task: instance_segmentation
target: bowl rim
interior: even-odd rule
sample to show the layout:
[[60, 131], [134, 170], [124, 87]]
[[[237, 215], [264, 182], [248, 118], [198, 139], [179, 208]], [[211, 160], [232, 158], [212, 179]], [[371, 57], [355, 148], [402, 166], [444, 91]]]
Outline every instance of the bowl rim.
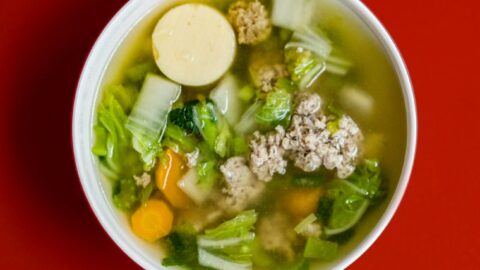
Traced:
[[416, 105], [413, 88], [408, 70], [405, 62], [395, 42], [389, 33], [380, 21], [368, 7], [364, 3], [359, 0], [342, 1], [348, 7], [358, 16], [371, 31], [380, 42], [391, 63], [394, 67], [401, 86], [404, 99], [407, 124], [407, 141], [402, 172], [391, 200], [381, 217], [374, 227], [354, 249], [339, 264], [335, 266], [335, 269], [345, 269], [360, 257], [378, 238], [390, 222], [398, 208], [402, 200], [410, 179], [415, 158], [418, 132], [418, 127]]
[[[169, 0], [131, 0], [124, 5], [109, 22], [98, 38], [88, 56], [79, 79], [75, 96], [72, 118], [72, 144], [77, 173], [85, 196], [91, 208], [102, 227], [119, 248], [141, 267], [147, 269], [155, 269], [156, 263], [138, 251], [128, 238], [127, 232], [116, 226], [117, 213], [105, 201], [107, 197], [98, 178], [98, 170], [94, 165], [93, 157], [90, 152], [92, 133], [91, 127], [94, 117], [94, 108], [98, 90], [108, 64], [124, 39], [139, 22], [152, 11], [156, 6], [168, 4]], [[402, 172], [393, 195], [383, 214], [370, 232], [361, 240], [359, 244], [335, 265], [333, 269], [344, 269], [350, 265], [356, 260], [375, 242], [391, 220], [399, 206], [409, 182], [415, 157], [417, 140], [417, 119], [416, 104], [412, 85], [406, 65], [394, 41], [385, 28], [373, 13], [359, 0], [341, 0], [343, 4], [359, 17], [375, 36], [380, 43], [394, 68], [402, 89], [406, 112], [407, 140]], [[87, 106], [88, 114], [84, 113]], [[95, 181], [88, 180], [95, 177]]]

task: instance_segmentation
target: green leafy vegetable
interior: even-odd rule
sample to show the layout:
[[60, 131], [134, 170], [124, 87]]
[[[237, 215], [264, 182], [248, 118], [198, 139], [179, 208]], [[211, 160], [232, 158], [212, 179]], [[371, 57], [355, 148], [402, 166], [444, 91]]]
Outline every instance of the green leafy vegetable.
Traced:
[[324, 226], [325, 233], [330, 239], [334, 235], [338, 235], [339, 240], [343, 238], [340, 234], [344, 233], [348, 236], [347, 232], [353, 228], [364, 214], [371, 202], [378, 197], [381, 192], [379, 192], [381, 183], [380, 174], [380, 167], [377, 160], [366, 160], [360, 164], [352, 175], [345, 180], [335, 180], [328, 185], [327, 195], [320, 199], [317, 212], [316, 213]]
[[195, 107], [194, 114], [194, 119], [196, 126], [204, 140], [210, 148], [222, 158], [228, 157], [230, 155], [233, 136], [230, 130], [230, 128], [225, 118], [217, 112], [215, 105], [211, 101], [207, 100], [199, 102]]
[[224, 158], [229, 156], [231, 151], [232, 145], [233, 136], [227, 123], [223, 121], [220, 121], [222, 122], [218, 124], [221, 126], [219, 135], [217, 136], [215, 144], [215, 151], [220, 157]]
[[351, 67], [351, 63], [344, 59], [338, 49], [332, 48], [331, 42], [322, 31], [314, 31], [306, 27], [293, 33], [291, 40], [285, 46], [285, 60], [293, 81], [298, 85], [301, 90], [310, 87], [316, 81], [318, 77], [326, 71], [336, 75], [345, 75]]
[[293, 93], [297, 88], [295, 84], [292, 80], [285, 78], [279, 78], [275, 84], [274, 89], [282, 89], [289, 93]]
[[99, 156], [102, 170], [107, 176], [113, 180], [117, 180], [121, 177], [131, 177], [132, 175], [139, 174], [142, 170], [142, 165], [138, 155], [131, 146], [131, 135], [125, 127], [127, 117], [122, 107], [113, 95], [106, 95], [105, 99], [103, 100], [98, 109], [97, 116], [97, 123], [94, 128], [95, 136], [95, 143], [91, 150], [95, 155]]
[[206, 142], [210, 147], [212, 149], [214, 149], [217, 136], [218, 136], [219, 132], [217, 125], [218, 117], [214, 104], [210, 101], [205, 100], [198, 103], [193, 111], [194, 115], [194, 120], [195, 124], [201, 135]]
[[326, 235], [332, 235], [341, 233], [353, 227], [358, 222], [365, 212], [369, 204], [369, 200], [360, 192], [356, 186], [345, 180], [336, 180], [332, 182], [331, 186], [327, 192], [327, 196], [334, 199], [332, 208], [332, 212], [328, 221], [328, 224], [325, 230]]
[[205, 236], [214, 239], [222, 239], [232, 237], [238, 237], [247, 234], [252, 231], [257, 220], [257, 215], [255, 210], [249, 210], [240, 213], [236, 217], [221, 224], [214, 229], [206, 230]]
[[118, 182], [114, 188], [112, 198], [114, 205], [121, 210], [127, 211], [132, 210], [138, 201], [137, 191], [138, 193], [137, 187], [135, 181], [131, 178], [126, 178], [118, 181]]
[[196, 168], [198, 177], [198, 185], [202, 186], [204, 189], [208, 189], [212, 188], [219, 178], [220, 174], [217, 167], [217, 161], [215, 160], [205, 160], [207, 161], [202, 161], [198, 163]]
[[102, 157], [107, 155], [108, 151], [107, 146], [108, 134], [107, 130], [104, 127], [100, 126], [95, 126], [94, 128], [95, 140], [94, 145], [92, 148], [92, 153], [96, 155]]
[[197, 270], [198, 260], [197, 249], [196, 236], [196, 232], [192, 226], [187, 225], [183, 225], [176, 229], [177, 230], [166, 237], [166, 244], [169, 252], [169, 256], [163, 259], [162, 265], [167, 266], [189, 266]]
[[266, 128], [273, 128], [279, 124], [283, 124], [288, 125], [290, 118], [292, 107], [292, 103], [291, 85], [284, 80], [279, 80], [276, 85], [273, 91], [270, 92], [266, 95], [265, 102], [258, 110], [256, 113], [256, 121], [262, 126]]
[[311, 86], [314, 81], [324, 72], [326, 67], [325, 62], [320, 59], [320, 58], [310, 51], [296, 48], [294, 48], [285, 50], [285, 57], [288, 69], [292, 79], [302, 90]]
[[236, 156], [244, 155], [248, 150], [248, 146], [245, 138], [238, 136], [233, 139], [232, 147], [233, 149], [233, 155]]
[[169, 124], [166, 128], [165, 130], [165, 134], [164, 139], [167, 140], [167, 139], [172, 141], [176, 143], [181, 150], [186, 153], [194, 151], [197, 146], [198, 142], [198, 141], [194, 136], [190, 135], [187, 134], [184, 129], [183, 129], [178, 126]]
[[162, 150], [161, 142], [167, 122], [167, 118], [173, 104], [179, 97], [181, 90], [181, 86], [157, 75], [152, 74], [148, 74], [146, 78], [140, 94], [130, 115], [126, 126], [133, 136], [133, 147], [141, 156], [144, 166], [144, 170], [148, 171], [155, 165], [156, 159]]
[[255, 89], [254, 87], [250, 85], [245, 85], [247, 86], [242, 87], [239, 92], [238, 95], [241, 100], [245, 102], [250, 102], [255, 96]]
[[324, 261], [329, 261], [334, 259], [337, 253], [338, 244], [330, 241], [313, 238], [308, 238], [307, 242], [305, 246], [304, 255], [305, 258], [309, 258], [318, 259]]
[[327, 123], [327, 130], [332, 134], [334, 134], [340, 130], [340, 120], [338, 119], [334, 119], [336, 120], [332, 120]]
[[380, 175], [381, 173], [381, 169], [378, 160], [366, 160], [358, 166], [353, 174], [349, 176], [347, 180], [354, 184], [361, 190], [363, 194], [367, 196], [368, 198], [373, 199], [377, 196], [377, 191], [378, 193], [381, 183], [381, 179]]
[[147, 202], [150, 197], [155, 189], [155, 182], [151, 181], [146, 187], [137, 186], [135, 178], [129, 177], [131, 178], [123, 178], [116, 182], [113, 189], [112, 198], [114, 205], [121, 210], [126, 211], [130, 211], [139, 203], [143, 204]]
[[328, 224], [328, 222], [331, 216], [333, 207], [334, 199], [325, 196], [320, 198], [316, 214], [317, 216], [324, 225]]
[[181, 140], [187, 139], [186, 134], [182, 134], [180, 127], [188, 133], [192, 133], [201, 136], [207, 144], [211, 150], [215, 151], [220, 157], [224, 158], [229, 156], [231, 152], [233, 137], [228, 124], [225, 118], [217, 112], [215, 105], [209, 100], [200, 101], [196, 100], [188, 103], [183, 106], [172, 111], [169, 116], [169, 120], [175, 126], [169, 125], [167, 128], [167, 133], [170, 133], [169, 139], [179, 142], [181, 147], [182, 144], [189, 143], [185, 147], [191, 149], [187, 151], [192, 151], [197, 143], [196, 141], [190, 140], [182, 142], [178, 141]]
[[209, 191], [216, 183], [220, 176], [218, 161], [218, 156], [210, 147], [205, 141], [198, 143], [199, 157], [197, 163], [196, 170], [197, 174], [198, 182], [197, 184], [201, 187], [204, 192]]
[[138, 96], [138, 90], [136, 87], [129, 85], [128, 86], [120, 84], [114, 84], [112, 85], [107, 85], [105, 89], [104, 99], [107, 100], [113, 97], [115, 99], [116, 99], [121, 106], [125, 113], [129, 114]]
[[183, 107], [172, 110], [169, 115], [169, 121], [177, 126], [182, 128], [188, 133], [199, 134], [199, 130], [197, 128], [195, 124], [194, 117], [194, 113], [195, 107], [198, 103], [198, 100], [187, 102]]
[[342, 118], [344, 115], [343, 111], [342, 111], [336, 107], [332, 104], [329, 104], [327, 107], [328, 111], [330, 112], [333, 117], [327, 124], [327, 129], [331, 134], [335, 134], [340, 128], [340, 122]]
[[255, 238], [254, 227], [257, 220], [257, 215], [254, 210], [249, 210], [241, 213], [234, 218], [223, 223], [214, 229], [206, 230], [205, 234], [197, 237], [197, 244], [199, 247], [199, 263], [204, 266], [211, 267], [215, 269], [252, 269], [253, 246]]
[[335, 235], [333, 235], [327, 238], [327, 240], [338, 243], [339, 245], [344, 244], [348, 242], [355, 234], [355, 230], [354, 229], [350, 229], [348, 230], [343, 232]]
[[139, 191], [139, 195], [138, 195], [140, 203], [143, 204], [145, 204], [153, 193], [153, 192], [155, 189], [155, 183], [156, 182], [152, 181], [144, 188], [141, 188]]

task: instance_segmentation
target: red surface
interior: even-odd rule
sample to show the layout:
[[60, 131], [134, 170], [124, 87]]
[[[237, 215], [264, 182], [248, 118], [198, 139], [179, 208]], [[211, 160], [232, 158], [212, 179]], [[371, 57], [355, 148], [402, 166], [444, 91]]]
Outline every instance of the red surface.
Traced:
[[[0, 269], [138, 269], [136, 265], [118, 249], [100, 227], [83, 196], [75, 171], [70, 143], [70, 120], [75, 86], [85, 58], [99, 33], [110, 18], [126, 0], [48, 0], [38, 1], [18, 0], [12, 1], [0, 0], [0, 180]], [[418, 105], [419, 135], [417, 157], [412, 179], [399, 211], [377, 242], [350, 269], [480, 269], [480, 203], [480, 183], [478, 167], [480, 148], [479, 108], [480, 90], [478, 79], [480, 56], [478, 39], [480, 26], [478, 7], [474, 7], [474, 0], [422, 0], [384, 1], [364, 0], [389, 30], [402, 51], [411, 73]]]

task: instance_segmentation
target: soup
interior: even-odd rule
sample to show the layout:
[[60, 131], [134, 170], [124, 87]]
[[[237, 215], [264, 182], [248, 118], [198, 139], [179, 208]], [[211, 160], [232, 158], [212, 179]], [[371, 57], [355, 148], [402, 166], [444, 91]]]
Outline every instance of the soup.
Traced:
[[161, 259], [163, 265], [199, 269], [318, 269], [343, 256], [374, 226], [400, 176], [406, 143], [406, 124], [402, 93], [393, 69], [379, 44], [368, 30], [340, 3], [328, 0], [308, 1], [206, 1], [172, 2], [171, 6], [148, 15], [132, 32], [114, 56], [105, 75], [96, 113], [95, 140], [92, 151], [97, 158], [100, 170], [111, 185], [112, 203], [128, 217], [134, 235], [168, 254]]

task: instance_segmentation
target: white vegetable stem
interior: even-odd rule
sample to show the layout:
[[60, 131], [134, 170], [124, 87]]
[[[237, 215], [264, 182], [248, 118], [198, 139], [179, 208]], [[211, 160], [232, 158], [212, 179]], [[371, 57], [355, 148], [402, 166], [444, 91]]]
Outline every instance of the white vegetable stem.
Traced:
[[188, 196], [198, 205], [202, 204], [207, 198], [210, 193], [210, 189], [205, 189], [198, 185], [198, 179], [197, 172], [195, 168], [190, 168], [185, 175], [177, 182], [177, 186]]
[[262, 105], [261, 103], [257, 101], [248, 108], [242, 116], [240, 120], [237, 125], [235, 125], [234, 129], [237, 134], [244, 135], [255, 130], [256, 126], [257, 126], [256, 119], [256, 114], [258, 110], [261, 106]]
[[163, 135], [166, 126], [168, 113], [170, 112], [172, 105], [178, 98], [181, 92], [181, 86], [170, 81], [158, 75], [152, 74], [148, 74], [145, 80], [137, 100], [128, 119], [126, 126], [133, 136], [133, 144], [136, 150], [142, 154], [143, 160], [153, 162], [155, 153], [152, 149], [159, 143]]
[[206, 266], [209, 267], [216, 269], [227, 270], [247, 270], [252, 269], [252, 264], [250, 263], [240, 263], [228, 260], [224, 258], [215, 255], [202, 248], [198, 248], [198, 258], [200, 265]]
[[374, 100], [372, 96], [371, 96], [363, 90], [355, 86], [348, 85], [344, 87], [340, 92], [340, 99], [341, 103], [344, 107], [356, 112], [362, 116], [366, 117], [372, 114], [374, 107]]
[[200, 247], [211, 248], [219, 248], [221, 249], [226, 247], [231, 246], [237, 245], [245, 241], [253, 241], [255, 238], [255, 233], [251, 232], [243, 236], [224, 239], [219, 240], [209, 239], [208, 237], [202, 236], [199, 237], [197, 242]]
[[208, 6], [201, 4], [185, 4], [174, 8], [167, 12], [159, 21], [152, 35], [154, 58], [160, 70], [169, 78], [180, 84], [192, 86], [199, 86], [211, 84], [223, 76], [230, 67], [234, 58], [236, 47], [236, 41], [235, 34], [232, 27], [225, 17], [218, 11]]
[[242, 110], [241, 101], [238, 95], [240, 90], [240, 86], [238, 80], [233, 75], [229, 74], [223, 78], [220, 82], [210, 93], [210, 97], [215, 104], [219, 110], [224, 116], [230, 126], [235, 126], [240, 118]]
[[317, 217], [312, 213], [304, 219], [294, 228], [295, 232], [299, 234], [303, 232], [308, 226], [317, 220]]
[[313, 14], [315, 2], [311, 0], [274, 0], [272, 12], [272, 24], [276, 26], [289, 29], [293, 31], [301, 30], [301, 29], [309, 24], [311, 20]]

